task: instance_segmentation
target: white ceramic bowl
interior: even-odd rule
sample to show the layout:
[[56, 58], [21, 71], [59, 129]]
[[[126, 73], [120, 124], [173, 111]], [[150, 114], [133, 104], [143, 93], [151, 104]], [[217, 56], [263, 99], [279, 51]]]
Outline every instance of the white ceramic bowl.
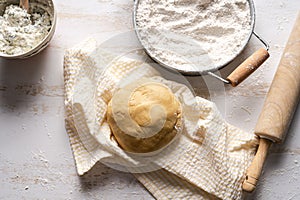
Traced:
[[[8, 59], [22, 59], [30, 57], [37, 54], [47, 47], [49, 44], [54, 34], [56, 26], [56, 20], [57, 16], [53, 2], [54, 1], [48, 0], [30, 0], [30, 5], [33, 5], [46, 11], [50, 15], [52, 24], [51, 23], [51, 28], [48, 33], [47, 36], [34, 47], [28, 51], [24, 52], [20, 54], [10, 55], [4, 54], [0, 52], [0, 57]], [[19, 0], [0, 0], [0, 15], [3, 15], [3, 13], [6, 7], [13, 4], [18, 5], [19, 4]]]

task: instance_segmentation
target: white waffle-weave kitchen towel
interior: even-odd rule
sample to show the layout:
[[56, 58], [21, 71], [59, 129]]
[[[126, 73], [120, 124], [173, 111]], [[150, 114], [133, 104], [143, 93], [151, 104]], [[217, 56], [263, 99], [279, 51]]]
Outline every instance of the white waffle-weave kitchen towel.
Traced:
[[[242, 199], [241, 187], [245, 172], [252, 160], [257, 146], [257, 139], [253, 134], [242, 131], [226, 123], [221, 116], [213, 103], [199, 97], [194, 97], [197, 120], [194, 127], [190, 116], [184, 118], [185, 132], [175, 143], [176, 147], [165, 156], [155, 158], [155, 166], [159, 166], [158, 170], [150, 172], [135, 174], [139, 181], [158, 199]], [[163, 80], [157, 71], [140, 61], [127, 58], [114, 59], [112, 55], [98, 48], [95, 40], [90, 39], [66, 52], [64, 62], [65, 92], [66, 127], [69, 137], [77, 168], [78, 174], [82, 175], [91, 169], [98, 161], [113, 164], [123, 164], [130, 169], [134, 166], [143, 166], [146, 161], [124, 153], [112, 138], [110, 129], [106, 120], [106, 111], [107, 105], [118, 85], [134, 70], [142, 69], [138, 74], [142, 77], [152, 77], [167, 84], [188, 109], [190, 100], [185, 98], [189, 94], [185, 87], [171, 81]], [[140, 167], [135, 171], [144, 171]]]

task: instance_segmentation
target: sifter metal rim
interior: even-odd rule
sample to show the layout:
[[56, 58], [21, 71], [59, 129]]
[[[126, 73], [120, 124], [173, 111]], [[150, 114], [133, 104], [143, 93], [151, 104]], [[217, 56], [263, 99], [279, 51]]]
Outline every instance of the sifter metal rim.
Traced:
[[242, 52], [246, 47], [249, 42], [254, 31], [256, 14], [255, 15], [255, 10], [254, 1], [252, 0], [247, 0], [249, 4], [250, 10], [251, 21], [250, 30], [246, 40], [245, 41], [238, 52], [228, 61], [227, 62], [212, 69], [200, 71], [190, 71], [186, 70], [178, 69], [169, 65], [155, 57], [155, 56], [151, 55], [151, 53], [144, 45], [141, 38], [140, 34], [138, 30], [136, 18], [137, 10], [139, 4], [139, 0], [134, 0], [134, 7], [132, 19], [133, 21], [133, 27], [137, 37], [144, 50], [150, 58], [165, 68], [174, 71], [174, 70], [179, 72], [184, 75], [191, 76], [207, 75], [210, 72], [214, 72], [219, 70], [225, 67], [240, 55]]

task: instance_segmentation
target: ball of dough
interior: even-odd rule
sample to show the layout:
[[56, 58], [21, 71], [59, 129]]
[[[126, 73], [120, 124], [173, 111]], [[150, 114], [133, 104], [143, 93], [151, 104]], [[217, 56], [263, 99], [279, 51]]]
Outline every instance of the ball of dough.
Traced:
[[107, 115], [107, 119], [113, 134], [119, 145], [125, 150], [129, 152], [140, 153], [146, 153], [158, 150], [170, 143], [176, 135], [181, 125], [181, 105], [172, 92], [166, 85], [155, 82], [146, 82], [142, 81], [129, 84], [115, 93], [108, 105]]

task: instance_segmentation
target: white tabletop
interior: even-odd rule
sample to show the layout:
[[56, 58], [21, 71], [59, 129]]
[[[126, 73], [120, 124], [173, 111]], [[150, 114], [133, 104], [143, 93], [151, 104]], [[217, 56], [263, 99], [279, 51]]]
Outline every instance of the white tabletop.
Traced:
[[[90, 36], [97, 36], [99, 42], [105, 41], [113, 35], [132, 29], [132, 21], [131, 14], [133, 6], [133, 0], [91, 0], [87, 1], [73, 0], [55, 0], [58, 16], [57, 31], [49, 47], [38, 55], [26, 60], [6, 60], [0, 59], [0, 189], [0, 199], [124, 199], [154, 199], [131, 174], [116, 171], [100, 164], [95, 167], [87, 176], [81, 178], [77, 176], [72, 154], [64, 125], [63, 57], [65, 49], [69, 48]], [[277, 67], [280, 57], [293, 25], [297, 13], [300, 9], [300, 0], [268, 0], [262, 1], [256, 0], [256, 31], [270, 43], [271, 47], [270, 51], [271, 57], [263, 66], [241, 85], [236, 88], [226, 87], [226, 96], [214, 94], [225, 106], [222, 111], [227, 121], [236, 126], [247, 131], [253, 131], [265, 97]], [[299, 183], [300, 175], [300, 136], [299, 132], [300, 128], [300, 111], [298, 107], [284, 144], [280, 145], [274, 145], [269, 156], [258, 188], [252, 195], [248, 195], [247, 199], [300, 199], [300, 187]], [[238, 62], [262, 45], [253, 37]], [[221, 71], [225, 74], [231, 71], [230, 67]]]

